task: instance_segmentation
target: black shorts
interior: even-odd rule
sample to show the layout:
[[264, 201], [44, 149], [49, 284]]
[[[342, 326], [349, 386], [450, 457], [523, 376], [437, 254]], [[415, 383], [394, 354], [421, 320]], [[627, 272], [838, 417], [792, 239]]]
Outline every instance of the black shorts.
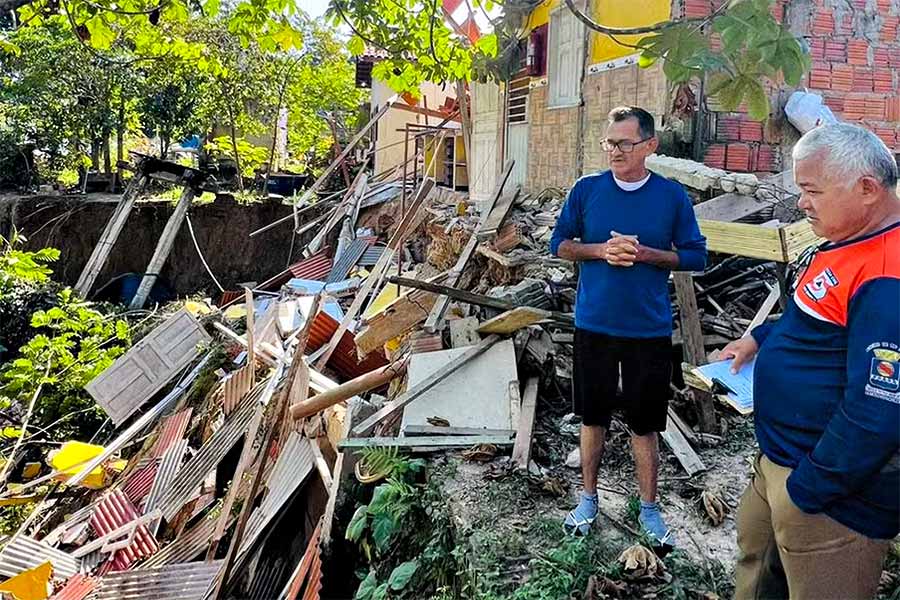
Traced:
[[[604, 335], [581, 329], [575, 329], [574, 345], [573, 385], [574, 389], [573, 412], [581, 417], [585, 425], [609, 427], [613, 410], [622, 408], [627, 424], [636, 435], [643, 435], [666, 430], [668, 401], [671, 396], [670, 384], [672, 372], [671, 352], [672, 344], [670, 337], [645, 338], [627, 338]], [[622, 381], [622, 402], [617, 400], [620, 366]]]

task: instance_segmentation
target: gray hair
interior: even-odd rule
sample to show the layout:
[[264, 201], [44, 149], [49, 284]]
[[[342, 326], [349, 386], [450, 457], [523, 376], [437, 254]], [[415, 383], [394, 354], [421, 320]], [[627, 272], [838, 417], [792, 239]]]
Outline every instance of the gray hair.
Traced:
[[898, 183], [898, 166], [895, 158], [884, 142], [872, 132], [861, 127], [843, 123], [838, 123], [816, 127], [803, 135], [793, 148], [792, 155], [794, 161], [805, 160], [822, 152], [826, 168], [848, 182], [863, 176], [870, 176], [876, 179], [885, 187], [892, 190]]

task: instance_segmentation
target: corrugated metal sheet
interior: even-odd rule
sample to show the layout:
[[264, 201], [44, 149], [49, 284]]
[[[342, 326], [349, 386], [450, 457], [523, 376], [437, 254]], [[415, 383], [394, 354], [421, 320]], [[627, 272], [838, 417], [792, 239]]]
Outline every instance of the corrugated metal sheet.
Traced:
[[174, 443], [165, 453], [162, 457], [157, 475], [154, 481], [143, 510], [145, 515], [157, 507], [162, 496], [170, 487], [181, 467], [184, 454], [188, 446], [188, 441], [183, 439]]
[[251, 394], [240, 408], [231, 415], [222, 427], [217, 430], [198, 452], [179, 472], [158, 505], [166, 521], [171, 521], [207, 475], [222, 459], [243, 434], [256, 408]]
[[314, 463], [314, 456], [308, 439], [293, 431], [285, 444], [267, 481], [268, 492], [261, 503], [249, 518], [239, 554], [247, 553], [271, 520], [294, 494], [312, 470]]
[[87, 524], [94, 510], [94, 504], [89, 504], [66, 516], [65, 520], [43, 538], [45, 542], [52, 546], [58, 546], [60, 543], [67, 544], [73, 543], [74, 539], [82, 530]]
[[104, 409], [117, 426], [122, 423], [196, 357], [198, 344], [211, 339], [193, 315], [183, 308], [170, 317], [143, 338], [97, 377], [84, 387], [99, 405]]
[[316, 263], [321, 257], [325, 255], [330, 248], [326, 247], [310, 257], [291, 266], [267, 280], [259, 284], [255, 289], [260, 290], [273, 291], [279, 289], [293, 277], [302, 277], [293, 274], [295, 268], [306, 269], [302, 266], [308, 261], [313, 261], [310, 265], [318, 264], [318, 270], [313, 273], [322, 273], [318, 279], [323, 280], [331, 268], [330, 262], [325, 270], [323, 274], [320, 270], [324, 268], [321, 262]]
[[245, 294], [243, 290], [237, 291], [233, 291], [227, 290], [222, 293], [218, 304], [219, 308], [227, 306], [236, 300], [243, 298]]
[[172, 564], [191, 562], [208, 547], [216, 526], [217, 519], [204, 518], [193, 527], [162, 548], [159, 552], [137, 567], [137, 571]]
[[[363, 361], [358, 361], [356, 345], [353, 334], [348, 330], [343, 335], [328, 362], [328, 366], [335, 370], [344, 380], [351, 379], [369, 372], [387, 364], [386, 358], [377, 350], [367, 355]], [[307, 353], [311, 354], [327, 343], [338, 329], [339, 322], [325, 312], [319, 312], [312, 325], [307, 346]]]
[[150, 491], [156, 477], [159, 466], [159, 459], [152, 459], [152, 462], [134, 472], [122, 488], [123, 492], [135, 506], [140, 506]]
[[284, 559], [280, 557], [261, 561], [255, 570], [248, 594], [249, 600], [271, 600], [276, 597], [280, 582], [283, 578], [286, 567]]
[[223, 561], [199, 562], [167, 565], [156, 568], [115, 573], [106, 576], [101, 579], [92, 600], [203, 600], [222, 566]]
[[321, 587], [321, 563], [320, 548], [321, 520], [313, 533], [303, 556], [297, 567], [294, 571], [288, 584], [278, 597], [281, 600], [295, 600], [308, 577], [308, 583], [304, 599], [318, 600]]
[[82, 600], [88, 596], [94, 589], [98, 583], [96, 579], [82, 574], [77, 574], [69, 579], [63, 587], [49, 598], [49, 600]]
[[376, 244], [367, 249], [363, 254], [357, 263], [359, 266], [370, 267], [374, 266], [378, 261], [386, 248], [386, 245], [382, 244]]
[[64, 581], [79, 572], [79, 561], [64, 551], [52, 547], [47, 544], [24, 535], [18, 535], [8, 542], [0, 553], [0, 576], [11, 577], [50, 561], [53, 568], [53, 580], [58, 581]]
[[88, 575], [94, 573], [100, 565], [108, 565], [109, 553], [103, 553], [99, 549], [81, 558], [80, 571], [82, 575]]
[[250, 389], [254, 366], [246, 365], [235, 371], [224, 381], [223, 388], [223, 410], [226, 415], [230, 415]]
[[[140, 515], [134, 506], [121, 490], [113, 490], [105, 496], [97, 506], [91, 520], [91, 526], [97, 532], [98, 536], [103, 536], [140, 517]], [[137, 561], [152, 555], [159, 550], [158, 544], [145, 525], [138, 525], [135, 531], [132, 542], [128, 547], [117, 550], [112, 554], [109, 560], [112, 570], [118, 571], [128, 569]]]
[[193, 408], [189, 407], [176, 414], [166, 417], [161, 427], [159, 438], [155, 444], [151, 455], [158, 458], [162, 456], [174, 443], [182, 439], [190, 422]]
[[333, 265], [332, 259], [328, 257], [326, 253], [329, 249], [324, 247], [324, 249], [293, 265], [288, 268], [293, 277], [305, 279], [324, 281], [331, 270]]
[[364, 253], [370, 247], [370, 242], [368, 239], [358, 238], [351, 241], [338, 260], [333, 266], [325, 281], [327, 283], [335, 283], [346, 279], [350, 271], [357, 263]]

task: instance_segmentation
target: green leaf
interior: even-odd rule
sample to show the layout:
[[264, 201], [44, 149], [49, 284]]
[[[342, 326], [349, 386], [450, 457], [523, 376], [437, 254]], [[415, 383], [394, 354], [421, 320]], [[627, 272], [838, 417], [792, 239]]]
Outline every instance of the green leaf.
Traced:
[[396, 528], [396, 524], [394, 520], [389, 514], [383, 513], [378, 513], [373, 517], [372, 528], [372, 538], [379, 553], [384, 553], [387, 549], [394, 532]]
[[352, 35], [348, 43], [348, 50], [351, 54], [355, 56], [359, 56], [363, 54], [365, 50], [365, 43], [358, 35]]
[[388, 589], [389, 591], [388, 583], [383, 583], [375, 589], [372, 595], [372, 600], [386, 600], [388, 597]]
[[356, 510], [347, 528], [345, 536], [348, 541], [357, 542], [362, 536], [365, 530], [367, 523], [367, 508], [364, 504]]
[[745, 81], [743, 77], [734, 79], [729, 83], [723, 86], [716, 95], [718, 100], [726, 111], [734, 111], [740, 104], [744, 96], [745, 88]]
[[754, 81], [748, 81], [746, 85], [747, 103], [749, 116], [755, 120], [759, 121], [763, 121], [767, 119], [769, 115], [769, 101], [764, 88], [761, 83]]
[[638, 66], [641, 68], [648, 68], [656, 63], [657, 57], [648, 55], [646, 52], [640, 55], [638, 62]]
[[389, 577], [388, 583], [391, 590], [398, 591], [403, 590], [408, 584], [410, 580], [417, 570], [419, 566], [418, 560], [411, 560], [401, 564], [394, 569]]
[[366, 578], [361, 583], [354, 597], [354, 600], [371, 600], [377, 586], [377, 579], [374, 570], [370, 570]]
[[20, 47], [1, 36], [0, 37], [0, 52], [10, 54], [16, 56], [20, 56], [21, 52]]
[[482, 36], [476, 43], [476, 48], [486, 55], [493, 58], [497, 55], [498, 47], [498, 42], [497, 35], [493, 33]]

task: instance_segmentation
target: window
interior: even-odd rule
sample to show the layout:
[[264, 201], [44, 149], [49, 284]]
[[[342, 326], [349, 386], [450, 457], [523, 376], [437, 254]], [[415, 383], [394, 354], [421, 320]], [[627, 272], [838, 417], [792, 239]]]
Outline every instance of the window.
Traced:
[[548, 45], [549, 107], [573, 106], [580, 102], [580, 86], [583, 56], [583, 26], [574, 14], [564, 6], [551, 13]]

